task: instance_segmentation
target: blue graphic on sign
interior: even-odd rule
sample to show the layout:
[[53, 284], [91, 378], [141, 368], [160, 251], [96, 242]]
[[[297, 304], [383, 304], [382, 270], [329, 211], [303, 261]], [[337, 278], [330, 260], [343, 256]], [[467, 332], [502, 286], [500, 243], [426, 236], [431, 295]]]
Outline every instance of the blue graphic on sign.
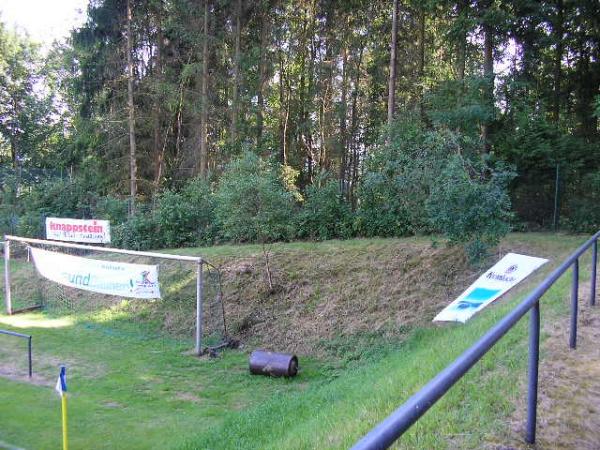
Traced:
[[455, 305], [454, 309], [461, 310], [472, 308], [476, 309], [483, 303], [488, 300], [494, 297], [501, 290], [498, 289], [475, 288], [462, 300]]

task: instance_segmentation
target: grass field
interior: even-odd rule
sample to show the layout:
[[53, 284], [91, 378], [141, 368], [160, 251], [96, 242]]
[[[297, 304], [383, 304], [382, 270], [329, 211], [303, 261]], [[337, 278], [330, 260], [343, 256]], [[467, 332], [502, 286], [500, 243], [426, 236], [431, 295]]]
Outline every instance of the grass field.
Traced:
[[[0, 317], [0, 327], [34, 335], [34, 383], [26, 381], [25, 343], [0, 335], [0, 359], [5, 377], [0, 377], [0, 442], [33, 450], [60, 447], [60, 402], [53, 389], [59, 363], [67, 363], [70, 395], [70, 436], [72, 448], [188, 448], [252, 448], [261, 449], [300, 448], [347, 448], [477, 339], [585, 238], [544, 234], [513, 234], [502, 245], [503, 251], [524, 249], [553, 260], [526, 283], [463, 326], [430, 326], [429, 319], [413, 322], [393, 339], [376, 334], [370, 339], [358, 339], [342, 326], [331, 341], [338, 344], [334, 353], [300, 354], [301, 373], [291, 380], [250, 376], [247, 370], [247, 356], [252, 347], [225, 351], [218, 359], [196, 358], [189, 354], [192, 340], [169, 334], [155, 324], [131, 319], [129, 309], [103, 310], [94, 314], [61, 316], [36, 313]], [[512, 411], [515, 398], [520, 395], [526, 364], [526, 324], [524, 320], [402, 439], [400, 447], [413, 448], [480, 447], [490, 435], [502, 435], [503, 421]], [[309, 270], [302, 265], [337, 252], [345, 252], [339, 268], [345, 274], [342, 281], [329, 274], [330, 283], [344, 282], [344, 296], [353, 296], [344, 265], [361, 256], [377, 265], [391, 245], [429, 246], [427, 239], [414, 238], [406, 240], [359, 240], [313, 244], [298, 243], [274, 245], [272, 252], [285, 262], [287, 278], [297, 280], [294, 271]], [[247, 258], [261, 252], [258, 246], [226, 246], [203, 249], [184, 249], [181, 253], [202, 255], [218, 261]], [[542, 321], [565, 313], [570, 283], [567, 275], [543, 298]], [[309, 297], [315, 304], [305, 311], [320, 311], [320, 300], [312, 290]], [[377, 283], [394, 283], [392, 270], [390, 279], [377, 279]], [[393, 305], [383, 304], [393, 316]], [[321, 289], [322, 296], [332, 295]], [[263, 297], [256, 304], [265, 305]]]

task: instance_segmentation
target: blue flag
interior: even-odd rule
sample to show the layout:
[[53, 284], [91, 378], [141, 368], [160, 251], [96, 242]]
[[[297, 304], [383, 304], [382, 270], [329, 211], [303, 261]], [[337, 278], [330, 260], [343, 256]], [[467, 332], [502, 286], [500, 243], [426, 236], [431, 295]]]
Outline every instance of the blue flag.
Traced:
[[55, 390], [58, 392], [61, 397], [67, 392], [66, 375], [66, 369], [64, 365], [60, 365], [60, 373], [56, 383]]

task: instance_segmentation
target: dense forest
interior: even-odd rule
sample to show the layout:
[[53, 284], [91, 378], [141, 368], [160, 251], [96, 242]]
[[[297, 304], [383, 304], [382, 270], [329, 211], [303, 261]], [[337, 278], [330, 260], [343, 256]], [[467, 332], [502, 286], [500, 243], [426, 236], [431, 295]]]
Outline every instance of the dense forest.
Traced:
[[1, 227], [8, 232], [42, 236], [44, 216], [110, 218], [117, 227], [115, 243], [137, 248], [209, 243], [225, 240], [263, 242], [281, 239], [403, 235], [441, 231], [452, 239], [472, 242], [475, 251], [509, 229], [567, 228], [578, 232], [600, 229], [600, 3], [596, 0], [418, 0], [294, 0], [89, 0], [87, 23], [45, 55], [26, 37], [0, 26], [0, 156], [2, 163]]

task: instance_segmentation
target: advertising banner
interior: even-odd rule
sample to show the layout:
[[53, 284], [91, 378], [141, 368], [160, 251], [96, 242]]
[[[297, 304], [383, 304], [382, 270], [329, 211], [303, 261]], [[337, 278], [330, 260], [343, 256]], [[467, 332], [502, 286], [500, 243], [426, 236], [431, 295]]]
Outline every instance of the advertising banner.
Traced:
[[438, 314], [433, 321], [452, 321], [464, 323], [476, 313], [485, 307], [524, 279], [548, 261], [546, 259], [511, 253], [508, 253], [490, 269], [481, 276], [465, 291], [454, 301]]
[[87, 220], [63, 218], [46, 218], [46, 239], [72, 242], [91, 243], [110, 243], [110, 222], [105, 220]]
[[74, 288], [105, 294], [125, 297], [149, 299], [160, 298], [160, 293], [158, 279], [158, 267], [154, 265], [146, 265], [107, 261], [84, 258], [35, 248], [31, 248], [31, 252], [36, 269], [43, 277], [60, 284]]

